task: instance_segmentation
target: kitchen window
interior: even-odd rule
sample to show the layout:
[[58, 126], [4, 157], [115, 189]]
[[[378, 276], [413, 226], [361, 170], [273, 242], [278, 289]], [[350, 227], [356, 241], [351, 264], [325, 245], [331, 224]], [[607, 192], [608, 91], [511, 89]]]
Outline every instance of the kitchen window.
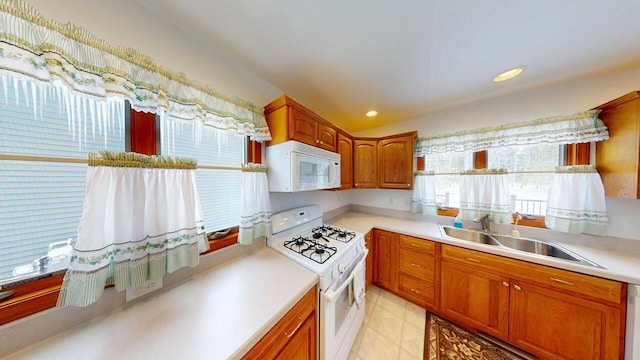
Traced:
[[203, 125], [198, 121], [179, 122], [163, 120], [161, 127], [161, 154], [176, 157], [190, 157], [198, 159], [198, 167], [196, 171], [196, 181], [202, 205], [206, 233], [218, 232], [238, 226], [240, 217], [240, 199], [241, 165], [246, 162], [246, 147], [247, 137]]
[[[13, 296], [0, 304], [0, 325], [54, 306], [67, 263], [69, 251], [75, 242], [78, 223], [81, 216], [85, 191], [87, 153], [102, 150], [124, 151], [135, 145], [136, 138], [130, 139], [135, 143], [127, 145], [127, 130], [129, 126], [125, 115], [127, 108], [123, 100], [109, 100], [109, 109], [99, 107], [96, 101], [65, 93], [65, 88], [36, 89], [29, 84], [7, 78], [0, 83], [8, 88], [0, 97], [0, 276], [1, 291], [16, 291]], [[196, 178], [204, 212], [206, 232], [219, 232], [224, 229], [237, 227], [239, 220], [241, 164], [246, 156], [246, 136], [215, 130], [196, 121], [165, 126], [160, 136], [162, 155], [196, 157], [199, 163]], [[228, 236], [209, 251], [236, 243], [237, 230], [230, 230]], [[85, 110], [80, 113], [66, 102], [70, 95], [76, 101], [82, 101]], [[96, 114], [96, 109], [104, 110], [111, 121], [105, 122]], [[70, 122], [68, 108], [74, 116]], [[137, 138], [145, 138], [144, 134], [138, 134]]]
[[496, 169], [503, 168], [507, 170], [511, 199], [511, 210], [524, 215], [545, 216], [548, 193], [557, 166], [561, 165], [562, 159], [561, 145], [556, 144], [543, 143], [532, 145], [514, 145], [487, 149], [487, 167]]
[[124, 101], [111, 101], [107, 111], [112, 115], [107, 123], [102, 123], [99, 116], [90, 116], [99, 106], [95, 100], [84, 99], [86, 112], [69, 122], [68, 117], [69, 109], [64, 99], [79, 99], [73, 95], [65, 97], [63, 93], [66, 89], [51, 87], [40, 93], [22, 82], [5, 79], [6, 90], [0, 100], [0, 221], [0, 284], [11, 283], [52, 271], [65, 270], [71, 248], [75, 242], [78, 223], [82, 213], [85, 185], [87, 153], [105, 149], [119, 151], [125, 150]]
[[430, 171], [434, 172], [435, 187], [436, 193], [436, 204], [440, 209], [459, 208], [460, 202], [460, 196], [459, 191], [461, 178], [460, 173], [473, 168], [474, 164], [472, 151], [463, 151], [461, 152], [432, 153], [425, 156], [425, 171]]

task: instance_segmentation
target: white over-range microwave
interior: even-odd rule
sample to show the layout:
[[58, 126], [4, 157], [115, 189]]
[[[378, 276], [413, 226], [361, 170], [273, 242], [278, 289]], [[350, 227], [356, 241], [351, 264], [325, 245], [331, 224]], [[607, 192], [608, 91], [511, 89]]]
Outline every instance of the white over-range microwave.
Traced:
[[273, 192], [295, 192], [335, 188], [340, 187], [340, 155], [332, 152], [295, 141], [286, 141], [286, 142], [266, 147], [267, 174], [269, 186], [269, 190]]

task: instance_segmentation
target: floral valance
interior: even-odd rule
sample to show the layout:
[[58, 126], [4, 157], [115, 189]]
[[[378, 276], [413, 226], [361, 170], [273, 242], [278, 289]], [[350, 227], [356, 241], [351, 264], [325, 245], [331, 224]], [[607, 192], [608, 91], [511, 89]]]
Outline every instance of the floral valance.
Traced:
[[[133, 108], [138, 111], [164, 113], [170, 117], [183, 120], [198, 120], [209, 126], [250, 136], [253, 140], [265, 141], [271, 138], [263, 113], [263, 109], [241, 99], [224, 95], [211, 88], [189, 79], [183, 74], [170, 71], [159, 66], [149, 57], [133, 49], [113, 46], [71, 23], [64, 24], [45, 19], [29, 5], [19, 0], [0, 0], [0, 74], [34, 81], [40, 85], [62, 84], [76, 94], [101, 99], [116, 96], [130, 101]], [[79, 114], [84, 109], [76, 109]]]
[[566, 144], [592, 142], [605, 140], [609, 138], [608, 131], [602, 120], [598, 118], [599, 110], [592, 110], [565, 116], [549, 117], [527, 122], [508, 124], [495, 127], [490, 127], [469, 131], [465, 131], [439, 136], [417, 138], [415, 156], [423, 156], [430, 153], [435, 153], [455, 151], [479, 151], [494, 147], [530, 144], [547, 143]]

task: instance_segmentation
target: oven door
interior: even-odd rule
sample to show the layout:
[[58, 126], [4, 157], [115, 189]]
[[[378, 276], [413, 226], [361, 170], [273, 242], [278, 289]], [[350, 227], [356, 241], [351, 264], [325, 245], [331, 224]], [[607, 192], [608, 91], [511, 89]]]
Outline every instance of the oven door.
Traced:
[[346, 359], [353, 344], [364, 318], [365, 306], [365, 267], [368, 250], [365, 250], [362, 257], [358, 260], [349, 275], [341, 281], [320, 294], [320, 359]]

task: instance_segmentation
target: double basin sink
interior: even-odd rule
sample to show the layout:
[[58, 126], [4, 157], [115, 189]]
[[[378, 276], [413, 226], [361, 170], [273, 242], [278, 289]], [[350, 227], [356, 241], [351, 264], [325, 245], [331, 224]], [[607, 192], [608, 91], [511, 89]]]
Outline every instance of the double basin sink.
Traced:
[[560, 259], [583, 265], [600, 268], [604, 268], [582, 257], [549, 241], [499, 234], [495, 234], [477, 230], [456, 228], [450, 226], [440, 225], [440, 229], [442, 233], [443, 237], [453, 238], [476, 243], [505, 248], [512, 250]]

